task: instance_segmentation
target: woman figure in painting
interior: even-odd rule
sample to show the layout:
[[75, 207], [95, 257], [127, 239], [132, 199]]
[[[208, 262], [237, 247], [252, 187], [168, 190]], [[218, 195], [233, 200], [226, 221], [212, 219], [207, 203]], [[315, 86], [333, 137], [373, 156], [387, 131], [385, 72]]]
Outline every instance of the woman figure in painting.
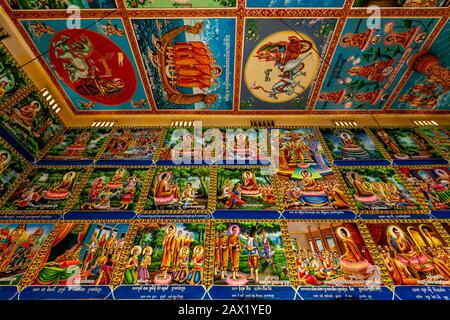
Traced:
[[11, 158], [9, 152], [4, 150], [0, 150], [0, 175], [5, 171], [8, 166], [9, 163]]
[[150, 274], [148, 268], [151, 264], [152, 258], [151, 260], [151, 256], [153, 253], [153, 248], [149, 246], [148, 246], [143, 249], [142, 254], [143, 256], [139, 265], [139, 267], [137, 271], [137, 276], [138, 282], [145, 282], [145, 283], [149, 282], [150, 278]]
[[225, 206], [230, 209], [234, 207], [236, 204], [240, 206], [241, 205], [245, 204], [245, 200], [244, 202], [241, 198], [241, 186], [239, 182], [237, 182], [234, 186], [229, 199]]
[[231, 234], [228, 238], [228, 244], [230, 256], [231, 263], [232, 277], [233, 280], [237, 280], [237, 273], [239, 270], [239, 262], [240, 256], [241, 244], [238, 231], [238, 227], [234, 224], [231, 228]]
[[204, 250], [203, 246], [199, 244], [199, 245], [195, 246], [193, 250], [193, 255], [191, 263], [192, 265], [192, 269], [188, 275], [186, 280], [189, 285], [196, 285], [200, 284], [202, 280], [203, 260], [203, 256]]
[[382, 141], [393, 153], [397, 154], [401, 154], [401, 152], [397, 145], [389, 135], [383, 130], [377, 130], [376, 133], [378, 136]]
[[88, 206], [95, 205], [99, 198], [99, 192], [103, 190], [105, 186], [103, 183], [104, 182], [103, 178], [99, 177], [95, 178], [92, 184], [92, 186], [88, 194]]
[[182, 246], [184, 247], [180, 248], [178, 256], [177, 255], [176, 267], [172, 275], [175, 283], [176, 282], [181, 283], [185, 282], [189, 273], [189, 257], [190, 251], [189, 246]]
[[229, 198], [231, 194], [232, 190], [231, 184], [229, 179], [227, 179], [222, 189], [222, 195], [218, 198], [224, 200], [222, 201], [227, 201]]
[[136, 284], [137, 282], [137, 271], [139, 260], [139, 254], [140, 256], [142, 250], [140, 246], [136, 245], [137, 246], [134, 246], [132, 250], [132, 254], [128, 261], [128, 262], [125, 268], [124, 277], [124, 282], [127, 284]]

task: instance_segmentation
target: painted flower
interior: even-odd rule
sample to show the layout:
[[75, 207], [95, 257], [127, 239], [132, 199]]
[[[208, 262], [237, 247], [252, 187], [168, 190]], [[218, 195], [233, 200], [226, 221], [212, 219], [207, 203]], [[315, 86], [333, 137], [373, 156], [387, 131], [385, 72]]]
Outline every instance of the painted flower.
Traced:
[[342, 79], [338, 79], [338, 81], [337, 82], [342, 85], [344, 82]]
[[132, 7], [135, 8], [137, 7], [137, 5], [136, 1], [132, 1], [131, 4]]
[[352, 102], [350, 101], [346, 103], [345, 102], [344, 108], [347, 109], [351, 108], [352, 104]]
[[348, 63], [349, 62], [354, 60], [355, 58], [355, 56], [349, 56], [351, 57], [347, 58]]
[[352, 82], [352, 78], [351, 77], [347, 77], [345, 80], [346, 83], [351, 83]]

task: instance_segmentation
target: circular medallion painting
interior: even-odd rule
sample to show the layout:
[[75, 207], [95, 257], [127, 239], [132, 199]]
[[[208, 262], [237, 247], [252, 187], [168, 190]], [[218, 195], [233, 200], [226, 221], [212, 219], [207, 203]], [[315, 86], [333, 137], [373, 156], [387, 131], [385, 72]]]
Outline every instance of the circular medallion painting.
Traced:
[[281, 103], [289, 101], [295, 98], [306, 90], [314, 80], [319, 67], [319, 57], [317, 47], [311, 38], [304, 34], [297, 34], [290, 31], [281, 31], [268, 36], [258, 43], [251, 53], [246, 63], [244, 72], [245, 82], [251, 93], [260, 100], [272, 103]]
[[51, 40], [49, 46], [49, 58], [57, 73], [62, 80], [67, 85], [75, 92], [81, 96], [94, 102], [106, 105], [118, 105], [130, 100], [136, 89], [137, 81], [133, 66], [126, 54], [117, 45], [107, 38], [91, 30], [66, 29], [57, 33]]

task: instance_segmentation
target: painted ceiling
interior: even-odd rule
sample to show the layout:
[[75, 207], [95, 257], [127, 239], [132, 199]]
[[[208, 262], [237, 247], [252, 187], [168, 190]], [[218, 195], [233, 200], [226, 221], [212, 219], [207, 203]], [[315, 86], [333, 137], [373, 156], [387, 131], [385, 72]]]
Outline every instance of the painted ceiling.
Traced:
[[[389, 113], [402, 112], [418, 113], [447, 112], [450, 108], [450, 0], [163, 0], [0, 0], [2, 5], [48, 73], [59, 87], [73, 111], [78, 114], [113, 113], [212, 113], [263, 114], [371, 112]], [[71, 4], [81, 8], [81, 20], [77, 20]], [[367, 8], [372, 5], [379, 6], [381, 19], [375, 19], [376, 11]]]

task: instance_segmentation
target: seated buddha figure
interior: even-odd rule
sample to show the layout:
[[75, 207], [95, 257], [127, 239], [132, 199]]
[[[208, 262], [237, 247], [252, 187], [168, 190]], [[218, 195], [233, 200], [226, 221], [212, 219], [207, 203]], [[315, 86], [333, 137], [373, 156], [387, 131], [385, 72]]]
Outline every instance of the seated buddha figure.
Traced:
[[171, 173], [165, 172], [158, 177], [158, 181], [155, 187], [155, 202], [158, 204], [169, 204], [176, 201], [178, 201], [181, 199], [179, 185], [170, 183], [171, 177]]
[[82, 154], [86, 148], [91, 134], [90, 132], [84, 132], [79, 135], [76, 138], [70, 146], [69, 144], [66, 148], [66, 155], [69, 156], [78, 156]]
[[44, 198], [53, 200], [64, 199], [70, 196], [77, 173], [72, 171], [67, 173], [63, 176], [63, 177], [61, 182], [57, 185], [49, 188], [48, 190], [43, 192], [43, 194]]
[[418, 279], [418, 272], [430, 272], [434, 270], [432, 262], [429, 256], [424, 253], [420, 252], [410, 240], [406, 236], [402, 230], [399, 227], [393, 226], [387, 229], [387, 237], [389, 241], [389, 245], [395, 253], [395, 258], [397, 259], [410, 268], [415, 274]]
[[368, 153], [362, 146], [357, 143], [349, 133], [343, 132], [340, 136], [343, 147], [342, 153], [343, 159], [356, 159], [369, 158], [369, 154]]
[[312, 174], [310, 171], [306, 170], [303, 170], [301, 171], [302, 181], [301, 185], [302, 191], [323, 191], [322, 187], [320, 186], [312, 176]]
[[332, 205], [331, 201], [324, 189], [314, 178], [311, 172], [307, 170], [301, 170], [301, 177], [302, 177], [300, 185], [301, 190], [300, 193], [300, 202], [302, 205], [315, 206], [323, 206]]
[[242, 190], [242, 194], [249, 194], [256, 195], [260, 193], [260, 189], [255, 179], [254, 174], [250, 171], [245, 171], [242, 176], [243, 184], [241, 188]]

